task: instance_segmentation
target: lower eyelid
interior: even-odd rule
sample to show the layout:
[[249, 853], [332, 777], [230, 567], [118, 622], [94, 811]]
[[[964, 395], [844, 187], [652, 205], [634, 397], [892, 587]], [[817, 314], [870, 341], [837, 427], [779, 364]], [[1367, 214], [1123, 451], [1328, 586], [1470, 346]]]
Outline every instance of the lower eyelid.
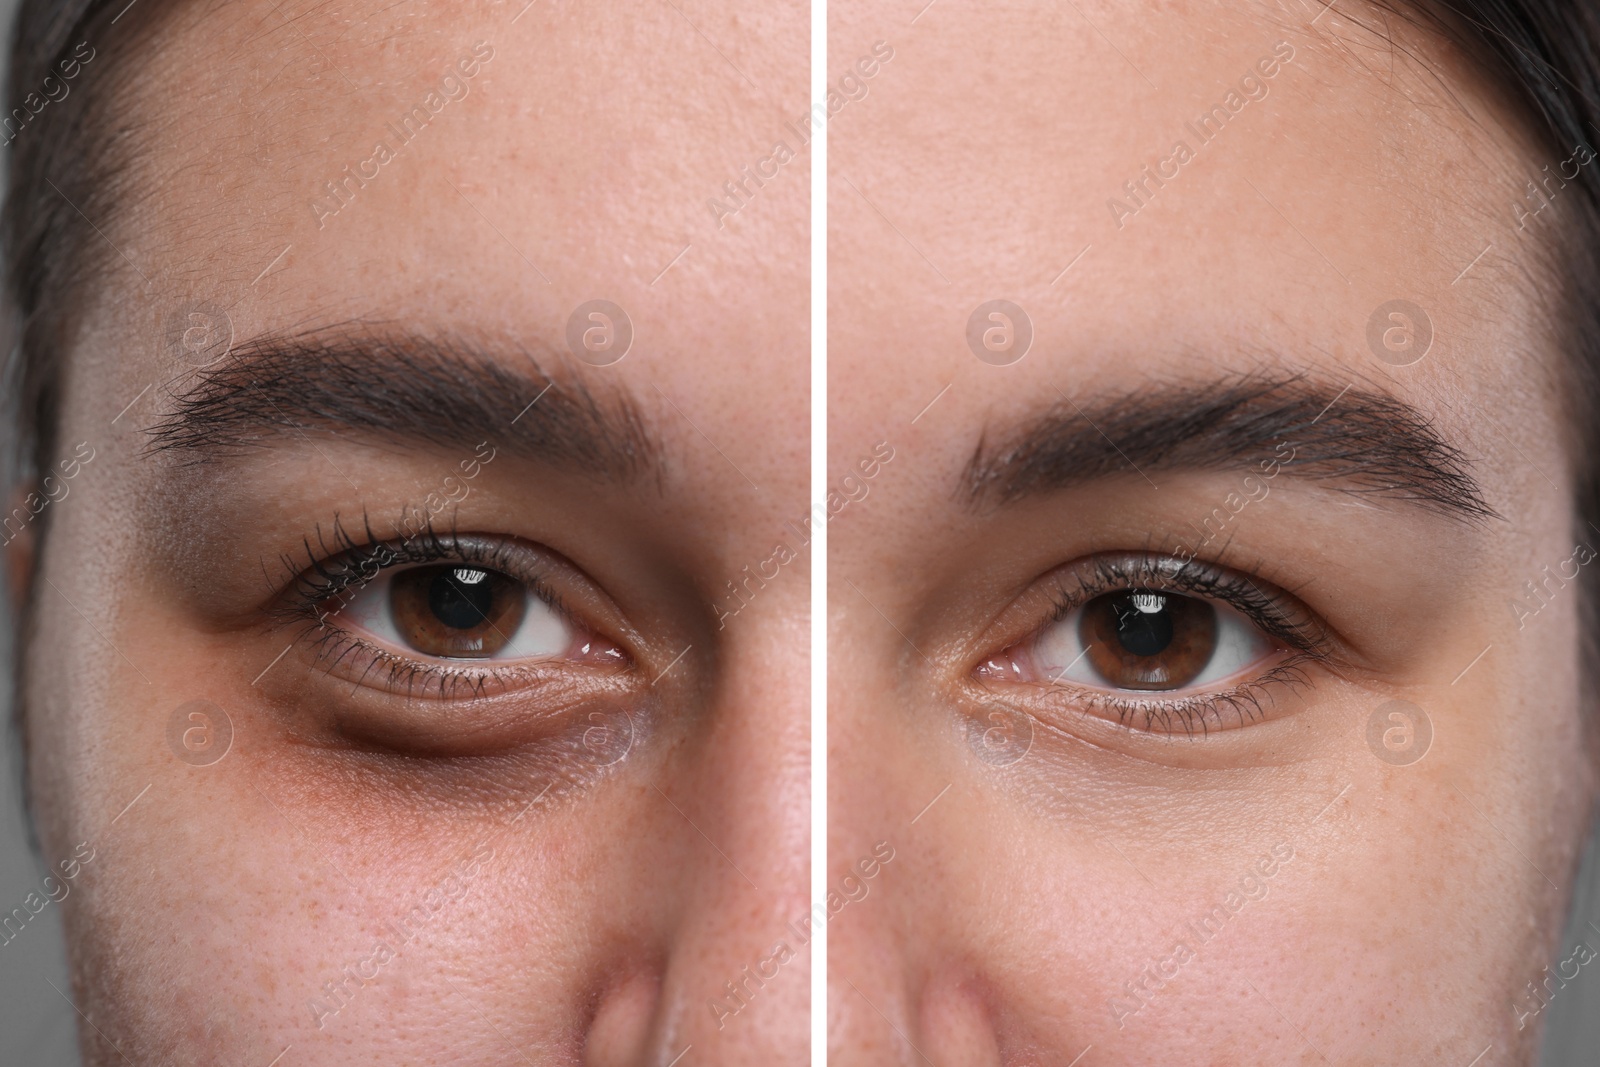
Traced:
[[[315, 748], [411, 758], [476, 757], [520, 752], [559, 764], [592, 762], [600, 755], [590, 737], [599, 723], [603, 749], [619, 736], [631, 745], [638, 730], [655, 717], [650, 693], [631, 672], [575, 671], [558, 664], [538, 664], [523, 670], [500, 671], [415, 669], [411, 664], [386, 662], [381, 652], [336, 634], [324, 649], [302, 649], [302, 654], [315, 660], [339, 658], [342, 665], [329, 671], [326, 663], [305, 673], [285, 672], [267, 683], [281, 699], [285, 725], [292, 736]], [[389, 679], [387, 671], [403, 671], [403, 679]]]
[[1201, 737], [1256, 724], [1276, 717], [1278, 697], [1292, 695], [1311, 684], [1305, 670], [1315, 659], [1311, 654], [1287, 651], [1283, 659], [1255, 678], [1213, 693], [1181, 692], [1167, 699], [1129, 698], [1134, 691], [1091, 689], [1074, 684], [1033, 682], [1015, 683], [1010, 696], [984, 688], [985, 699], [1024, 704], [1034, 718], [1066, 730], [1063, 718], [1081, 716], [1103, 720], [1120, 727], [1148, 733]]
[[299, 640], [310, 648], [313, 668], [358, 686], [387, 691], [395, 698], [444, 702], [483, 699], [561, 679], [570, 679], [575, 669], [591, 675], [617, 676], [628, 666], [621, 661], [573, 665], [556, 658], [513, 660], [472, 659], [427, 661], [391, 651], [345, 629], [312, 624], [305, 628]]

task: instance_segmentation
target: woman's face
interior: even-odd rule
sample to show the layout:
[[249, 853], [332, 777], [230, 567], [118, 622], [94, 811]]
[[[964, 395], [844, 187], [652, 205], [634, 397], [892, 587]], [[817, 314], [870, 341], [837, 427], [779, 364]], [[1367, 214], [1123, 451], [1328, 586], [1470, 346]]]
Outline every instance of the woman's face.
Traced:
[[[830, 129], [830, 454], [834, 488], [864, 486], [830, 528], [830, 844], [834, 881], [881, 840], [896, 852], [867, 898], [840, 908], [830, 939], [833, 1061], [841, 1064], [1526, 1063], [1557, 979], [1549, 964], [1591, 792], [1578, 692], [1578, 587], [1600, 546], [1600, 532], [1573, 534], [1551, 305], [1539, 257], [1561, 226], [1558, 182], [1543, 210], [1526, 182], [1600, 161], [1533, 158], [1460, 62], [1401, 21], [1358, 8], [1289, 4], [911, 6], [833, 5], [830, 52], [842, 65], [887, 40], [894, 55]], [[872, 477], [856, 467], [882, 443], [894, 454]]]
[[803, 150], [729, 218], [706, 204], [769, 148], [804, 85], [804, 9], [546, 4], [403, 6], [176, 5], [113, 118], [137, 126], [142, 148], [110, 217], [98, 217], [106, 280], [72, 336], [62, 417], [63, 455], [85, 446], [50, 514], [27, 664], [32, 773], [48, 862], [74, 860], [65, 910], [89, 1063], [199, 1063], [669, 1063], [796, 1062], [806, 1047], [808, 948], [789, 924], [807, 910], [807, 569], [807, 465], [806, 159]]

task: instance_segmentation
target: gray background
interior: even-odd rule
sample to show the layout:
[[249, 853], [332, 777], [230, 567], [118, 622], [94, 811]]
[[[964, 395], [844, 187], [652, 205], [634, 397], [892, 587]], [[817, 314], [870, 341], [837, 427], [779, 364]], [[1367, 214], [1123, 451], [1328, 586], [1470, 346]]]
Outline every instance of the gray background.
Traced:
[[[59, 905], [51, 904], [29, 922], [17, 938], [0, 946], [0, 1065], [7, 1067], [76, 1067], [80, 1063], [76, 1043], [76, 1010], [61, 994], [69, 992]], [[1584, 967], [1575, 981], [1557, 995], [1547, 1011], [1547, 1034], [1541, 1063], [1546, 1067], [1587, 1067], [1597, 1062], [1596, 1049], [1600, 1049], [1600, 963]], [[0, 759], [0, 915], [20, 905], [29, 892], [39, 892], [46, 869], [31, 850], [20, 800], [20, 758], [13, 734], [6, 730], [4, 759]], [[1575, 895], [1573, 916], [1559, 946], [1563, 958], [1579, 939], [1600, 950], [1600, 933], [1586, 924], [1591, 920], [1600, 928], [1600, 872], [1592, 845]], [[0, 0], [0, 21], [7, 39], [17, 0]], [[9, 624], [0, 616], [0, 649], [10, 649]], [[0, 705], [9, 704], [6, 672], [0, 670]], [[1394, 990], [1397, 1006], [1403, 1004], [1407, 991]], [[0, 55], [0, 81], [3, 85], [5, 55]], [[1467, 1067], [1465, 1063], [1440, 1067]]]
[[[0, 944], [0, 1065], [7, 1067], [76, 1067], [79, 1063], [75, 1033], [76, 1011], [61, 994], [70, 994], [58, 904], [51, 903], [32, 919], [11, 942]], [[20, 906], [30, 892], [42, 893], [41, 883], [46, 871], [30, 846], [20, 799], [20, 757], [14, 734], [7, 728], [4, 733], [4, 758], [0, 760], [0, 915]], [[0, 639], [9, 650], [11, 640], [9, 623], [0, 618]], [[9, 671], [0, 671], [7, 695], [0, 703], [8, 708], [5, 720], [9, 722]], [[15, 0], [0, 0], [8, 18]]]

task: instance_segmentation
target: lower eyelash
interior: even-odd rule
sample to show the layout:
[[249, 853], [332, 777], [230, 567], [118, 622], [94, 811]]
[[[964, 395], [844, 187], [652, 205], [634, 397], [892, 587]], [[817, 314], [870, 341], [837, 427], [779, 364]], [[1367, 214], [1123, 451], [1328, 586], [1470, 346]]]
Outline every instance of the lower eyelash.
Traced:
[[[1174, 701], [1127, 700], [1108, 693], [1074, 688], [1076, 692], [1088, 694], [1087, 699], [1075, 701], [1081, 709], [1085, 704], [1115, 714], [1115, 720], [1126, 728], [1155, 732], [1158, 720], [1164, 732], [1170, 736], [1182, 729], [1190, 738], [1209, 735], [1212, 728], [1223, 729], [1228, 719], [1237, 715], [1239, 726], [1265, 719], [1264, 701], [1273, 699], [1278, 690], [1293, 693], [1311, 685], [1303, 667], [1317, 657], [1306, 653], [1294, 653], [1261, 676], [1221, 693], [1194, 696]], [[1142, 714], [1144, 721], [1142, 728], [1132, 724]]]
[[[346, 658], [363, 655], [369, 659], [366, 667], [351, 685], [360, 686], [374, 669], [387, 670], [387, 686], [407, 699], [419, 697], [444, 700], [481, 698], [487, 694], [491, 683], [504, 680], [504, 673], [471, 668], [441, 667], [404, 659], [361, 639], [348, 631], [314, 621], [302, 631], [296, 641], [304, 641], [320, 630], [324, 633], [313, 642], [314, 664], [330, 674]], [[431, 693], [428, 686], [436, 687]]]

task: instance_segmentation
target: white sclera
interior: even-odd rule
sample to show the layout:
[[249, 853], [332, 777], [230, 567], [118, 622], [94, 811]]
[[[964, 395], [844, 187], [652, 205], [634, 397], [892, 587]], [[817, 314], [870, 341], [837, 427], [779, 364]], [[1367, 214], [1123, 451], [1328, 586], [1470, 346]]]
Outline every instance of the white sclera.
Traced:
[[574, 633], [569, 623], [546, 602], [524, 587], [522, 594], [526, 599], [526, 609], [516, 631], [508, 635], [505, 647], [488, 657], [441, 657], [413, 648], [403, 636], [394, 616], [391, 591], [394, 576], [411, 568], [397, 567], [382, 572], [358, 592], [338, 616], [348, 623], [359, 626], [384, 643], [409, 654], [429, 658], [505, 660], [555, 657], [566, 651], [572, 644]]
[[[1153, 692], [1149, 690], [1124, 690], [1098, 673], [1087, 654], [1080, 632], [1085, 603], [1041, 633], [1033, 647], [1035, 662], [1047, 681], [1062, 681], [1126, 692]], [[1216, 641], [1212, 654], [1200, 672], [1182, 688], [1189, 689], [1217, 683], [1241, 672], [1273, 651], [1271, 643], [1247, 617], [1224, 605], [1209, 603], [1216, 614]], [[1157, 598], [1176, 594], [1150, 594], [1147, 604], [1136, 601], [1141, 610], [1159, 609]]]

